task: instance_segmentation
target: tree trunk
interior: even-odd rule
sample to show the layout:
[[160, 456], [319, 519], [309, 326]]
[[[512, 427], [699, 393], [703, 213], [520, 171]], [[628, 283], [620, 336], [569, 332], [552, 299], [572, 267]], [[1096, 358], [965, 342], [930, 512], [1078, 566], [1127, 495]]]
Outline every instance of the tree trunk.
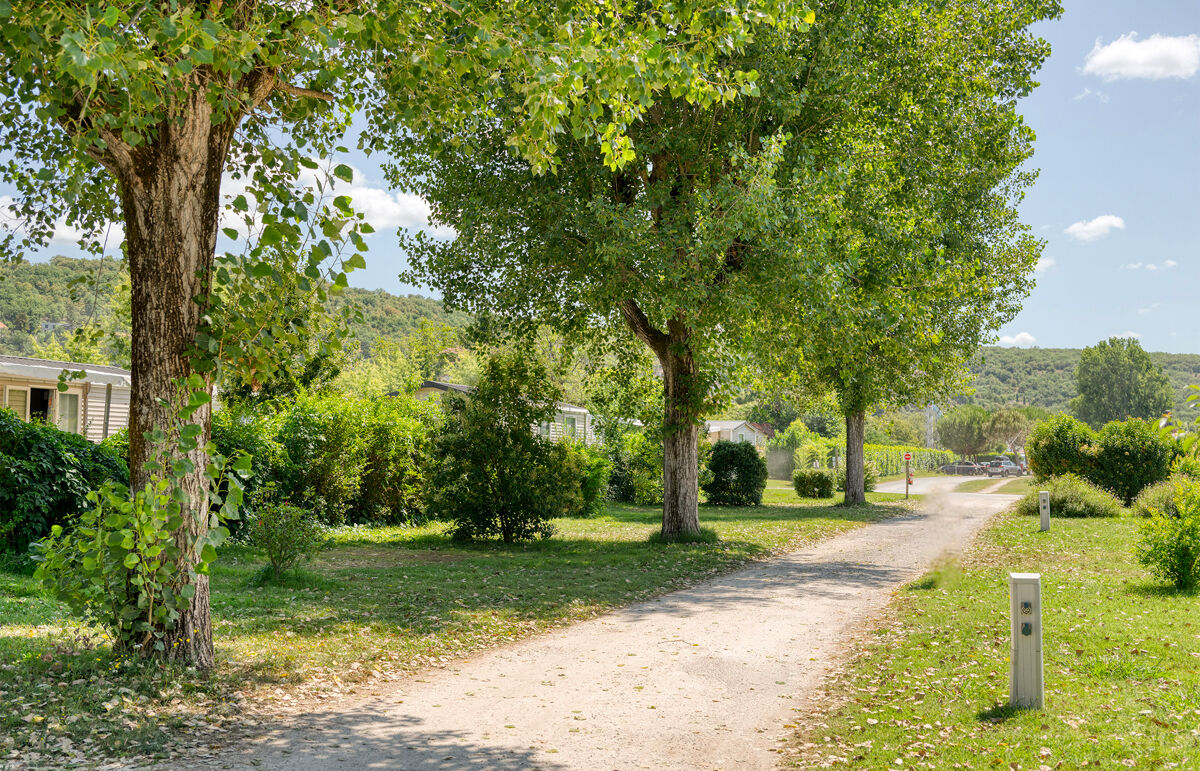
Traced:
[[663, 368], [664, 390], [664, 491], [662, 537], [669, 539], [699, 535], [698, 500], [698, 432], [700, 396], [696, 391], [696, 364], [690, 348], [690, 331], [682, 321], [673, 318], [668, 324], [668, 331], [664, 332], [653, 326], [634, 300], [620, 303], [620, 310], [632, 330], [655, 354]]
[[844, 504], [849, 505], [865, 504], [864, 456], [865, 422], [865, 412], [858, 411], [846, 415], [846, 455], [845, 459], [846, 481], [844, 495]]
[[[218, 229], [221, 177], [235, 122], [216, 125], [201, 87], [189, 104], [180, 107], [178, 119], [162, 123], [152, 143], [130, 149], [127, 159], [117, 166], [131, 279], [132, 329], [132, 383], [129, 432], [129, 458], [132, 488], [141, 490], [152, 478], [144, 466], [154, 448], [143, 435], [156, 428], [166, 429], [175, 419], [174, 410], [159, 403], [162, 398], [177, 406], [182, 395], [176, 383], [192, 374], [190, 356], [201, 321], [203, 298], [208, 294]], [[208, 457], [199, 449], [188, 456], [196, 469], [181, 480], [189, 502], [174, 538], [182, 553], [176, 568], [180, 586], [191, 581], [197, 590], [175, 626], [164, 631], [165, 657], [209, 669], [214, 663], [207, 575], [187, 576], [198, 561], [197, 539], [206, 535], [208, 524], [208, 488], [204, 475]], [[202, 427], [202, 446], [211, 435], [210, 406], [204, 406], [189, 419]]]

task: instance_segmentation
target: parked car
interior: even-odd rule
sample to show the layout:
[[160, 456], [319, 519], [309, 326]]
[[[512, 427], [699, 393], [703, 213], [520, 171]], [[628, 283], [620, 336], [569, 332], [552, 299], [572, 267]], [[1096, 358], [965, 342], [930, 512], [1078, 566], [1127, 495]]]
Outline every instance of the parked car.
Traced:
[[1006, 477], [1013, 476], [1021, 476], [1022, 472], [1021, 468], [1011, 461], [1007, 459], [1001, 460], [994, 460], [988, 463], [986, 472], [989, 477], [996, 476]]
[[939, 468], [941, 473], [959, 475], [975, 476], [985, 474], [985, 469], [980, 465], [970, 461], [961, 461], [945, 465]]

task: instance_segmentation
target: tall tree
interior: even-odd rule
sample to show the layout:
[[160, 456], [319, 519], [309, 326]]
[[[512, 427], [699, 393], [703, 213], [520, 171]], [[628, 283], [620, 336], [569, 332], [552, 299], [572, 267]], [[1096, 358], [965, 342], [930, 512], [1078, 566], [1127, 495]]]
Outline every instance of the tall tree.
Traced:
[[1110, 421], [1131, 418], [1157, 419], [1171, 409], [1174, 400], [1169, 380], [1162, 368], [1154, 363], [1136, 339], [1113, 337], [1083, 350], [1074, 374], [1078, 395], [1071, 403], [1072, 411], [1082, 420], [1096, 429]]
[[[871, 202], [843, 199], [849, 171], [872, 165], [871, 152], [889, 147], [906, 118], [931, 122], [955, 90], [978, 108], [953, 113], [962, 119], [1013, 114], [1011, 101], [1028, 87], [1029, 73], [1045, 53], [1023, 28], [1058, 6], [1044, 3], [949, 3], [950, 9], [919, 1], [816, 4], [815, 24], [761, 35], [730, 67], [759, 73], [745, 100], [701, 108], [680, 98], [659, 102], [628, 130], [634, 155], [626, 167], [614, 172], [588, 143], [564, 137], [554, 176], [536, 176], [536, 169], [507, 151], [504, 124], [492, 116], [511, 113], [520, 93], [496, 93], [474, 123], [395, 140], [391, 179], [431, 200], [436, 219], [454, 227], [459, 237], [447, 244], [418, 236], [407, 243], [414, 260], [409, 279], [435, 283], [451, 305], [497, 316], [518, 332], [544, 322], [571, 334], [623, 325], [653, 352], [663, 372], [665, 443], [663, 535], [673, 537], [698, 532], [695, 438], [701, 415], [722, 401], [733, 370], [751, 358], [772, 359], [773, 350], [793, 344], [779, 331], [799, 310], [830, 299], [827, 271], [841, 258], [827, 250], [828, 232], [840, 217]], [[968, 157], [956, 170], [1009, 137], [966, 130], [986, 148], [952, 141]], [[918, 169], [945, 159], [923, 145], [905, 152], [903, 164]], [[936, 138], [950, 141], [965, 126], [945, 119]], [[501, 67], [497, 83], [518, 82]], [[879, 70], [880, 57], [892, 59], [886, 73]], [[903, 66], [897, 65], [893, 49], [905, 52]], [[980, 185], [973, 183], [963, 195], [979, 195]]]
[[813, 389], [836, 392], [846, 427], [846, 504], [864, 503], [863, 450], [866, 414], [877, 408], [928, 402], [953, 393], [965, 381], [967, 361], [994, 330], [1014, 316], [1032, 285], [1031, 273], [1041, 247], [1017, 217], [1015, 205], [1032, 177], [1020, 167], [1031, 156], [1033, 135], [1016, 110], [1016, 101], [1036, 85], [1032, 78], [1049, 50], [1045, 42], [1028, 33], [1028, 25], [1059, 11], [1055, 4], [1024, 2], [989, 3], [966, 0], [928, 6], [918, 15], [898, 6], [878, 19], [879, 33], [862, 43], [873, 64], [870, 76], [885, 87], [863, 109], [862, 121], [832, 128], [834, 153], [866, 161], [850, 165], [842, 195], [828, 215], [833, 222], [822, 245], [829, 258], [818, 267], [825, 302], [800, 304], [791, 329]]
[[1013, 451], [1023, 446], [1025, 438], [1032, 427], [1032, 423], [1020, 409], [1006, 409], [997, 411], [991, 415], [984, 429], [985, 435], [990, 442], [1003, 444], [1008, 451]]
[[990, 417], [988, 411], [977, 405], [961, 405], [946, 413], [937, 423], [938, 434], [942, 445], [963, 457], [972, 457], [985, 451], [989, 443], [986, 430]]
[[[174, 537], [180, 553], [174, 587], [192, 598], [167, 629], [157, 622], [165, 655], [205, 667], [213, 665], [207, 576], [198, 567], [209, 550], [206, 457], [212, 383], [219, 366], [235, 367], [250, 381], [273, 369], [273, 354], [294, 343], [300, 330], [276, 317], [272, 289], [290, 273], [323, 301], [326, 282], [345, 287], [345, 270], [362, 266], [363, 235], [371, 231], [332, 184], [353, 174], [348, 167], [330, 165], [311, 183], [301, 177], [333, 152], [356, 110], [366, 108], [368, 147], [378, 135], [416, 131], [433, 121], [475, 121], [480, 103], [501, 88], [518, 96], [509, 106], [504, 140], [537, 169], [552, 168], [558, 137], [591, 138], [591, 150], [618, 166], [632, 154], [626, 128], [665, 92], [704, 106], [729, 102], [750, 88], [754, 76], [724, 64], [764, 29], [785, 23], [794, 5], [786, 0], [755, 0], [715, 9], [700, 0], [535, 3], [476, 0], [430, 4], [413, 0], [287, 2], [283, 0], [114, 0], [100, 6], [71, 0], [2, 0], [0, 9], [0, 147], [10, 154], [0, 166], [0, 179], [16, 188], [17, 230], [3, 238], [5, 255], [47, 244], [59, 217], [84, 232], [83, 245], [96, 251], [114, 212], [123, 224], [133, 294], [130, 470], [135, 489], [150, 483], [151, 432], [171, 426], [181, 414], [191, 450], [168, 450], [181, 469], [178, 499], [186, 502]], [[248, 250], [215, 264], [224, 182], [246, 188], [230, 202], [230, 238], [249, 230]], [[514, 80], [503, 84], [492, 77], [501, 62]], [[223, 297], [213, 289], [231, 285], [240, 289]]]

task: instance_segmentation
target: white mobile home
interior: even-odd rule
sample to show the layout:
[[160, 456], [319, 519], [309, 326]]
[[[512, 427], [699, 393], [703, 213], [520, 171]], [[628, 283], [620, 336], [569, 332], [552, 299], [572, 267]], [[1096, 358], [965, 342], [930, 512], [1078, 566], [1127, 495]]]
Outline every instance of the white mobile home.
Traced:
[[[81, 435], [94, 442], [99, 442], [128, 425], [131, 384], [131, 376], [128, 370], [110, 366], [6, 356], [0, 356], [0, 407], [10, 408], [23, 420], [40, 419], [57, 425], [61, 430]], [[68, 380], [67, 392], [58, 392], [59, 375], [64, 370], [74, 373], [83, 372], [82, 378]]]
[[713, 444], [721, 440], [749, 443], [761, 452], [765, 453], [768, 436], [763, 428], [747, 421], [731, 420], [711, 420], [706, 422], [705, 429], [709, 442]]
[[[554, 441], [565, 438], [578, 439], [589, 445], [594, 444], [596, 440], [593, 423], [589, 411], [583, 407], [563, 402], [557, 402], [555, 415], [552, 422], [544, 422], [536, 428], [540, 434]], [[418, 400], [440, 397], [446, 391], [457, 391], [468, 395], [474, 389], [470, 386], [425, 380], [413, 395]]]

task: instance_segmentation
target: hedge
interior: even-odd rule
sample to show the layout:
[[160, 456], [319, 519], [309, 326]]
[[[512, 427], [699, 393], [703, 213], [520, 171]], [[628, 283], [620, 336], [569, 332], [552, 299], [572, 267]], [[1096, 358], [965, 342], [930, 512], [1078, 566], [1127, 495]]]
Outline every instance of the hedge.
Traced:
[[888, 476], [903, 473], [905, 469], [904, 452], [912, 452], [911, 469], [915, 471], [934, 471], [947, 464], [952, 463], [956, 460], [954, 453], [944, 450], [935, 450], [922, 447], [865, 444], [864, 449], [864, 460], [874, 464], [880, 476]]

